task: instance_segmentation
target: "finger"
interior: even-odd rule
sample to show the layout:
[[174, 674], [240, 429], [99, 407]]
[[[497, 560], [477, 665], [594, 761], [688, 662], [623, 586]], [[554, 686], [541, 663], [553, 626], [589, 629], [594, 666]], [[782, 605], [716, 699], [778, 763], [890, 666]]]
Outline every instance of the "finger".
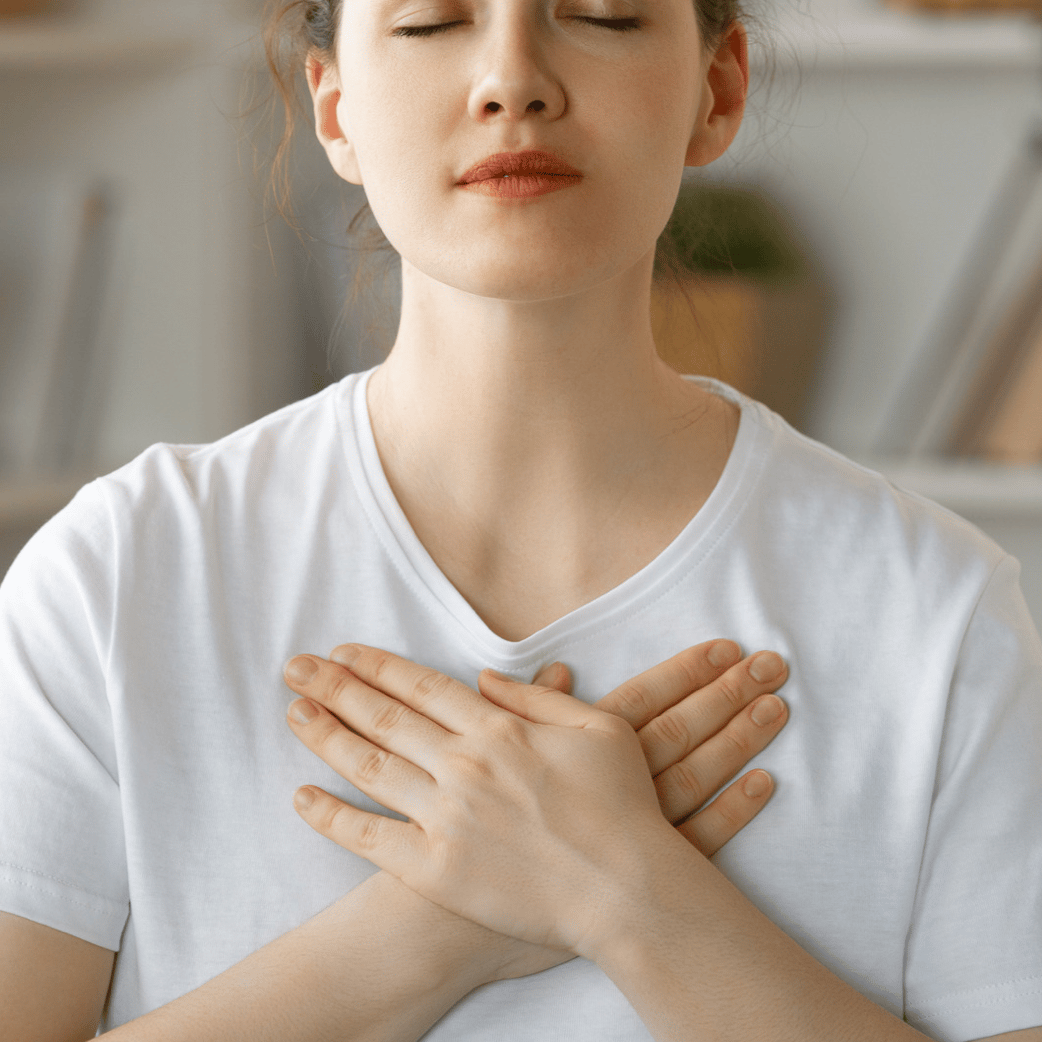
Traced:
[[677, 831], [687, 838], [704, 856], [711, 857], [750, 822], [765, 806], [773, 792], [773, 779], [766, 771], [754, 770], [725, 790], [710, 804], [677, 827]]
[[572, 679], [568, 667], [558, 661], [543, 668], [532, 681], [533, 685], [537, 686], [552, 687], [566, 694], [572, 694]]
[[691, 693], [697, 691], [716, 679], [742, 656], [738, 645], [729, 640], [713, 640], [687, 649], [622, 684], [594, 704], [598, 709], [623, 717], [636, 731]]
[[695, 690], [688, 696], [647, 723], [638, 733], [652, 776], [678, 762], [724, 728], [731, 720], [755, 699], [782, 686], [788, 674], [784, 660], [774, 652], [764, 651], [745, 659], [699, 690]]
[[453, 678], [384, 650], [357, 644], [347, 644], [336, 647], [329, 657], [332, 661], [341, 665], [370, 687], [393, 697], [454, 734], [461, 734], [489, 720], [494, 711], [477, 692]]
[[768, 694], [730, 721], [724, 729], [701, 744], [685, 758], [654, 777], [654, 781], [663, 815], [673, 823], [679, 822], [701, 806], [709, 797], [732, 778], [774, 739], [787, 720], [787, 709], [784, 702], [774, 694]]
[[310, 827], [347, 850], [360, 856], [400, 878], [410, 870], [421, 856], [425, 845], [423, 831], [414, 824], [401, 822], [396, 819], [363, 811], [340, 800], [316, 786], [303, 786], [294, 794], [294, 805], [298, 813]]
[[537, 723], [583, 728], [592, 727], [603, 730], [622, 726], [613, 714], [607, 714], [554, 688], [523, 684], [503, 677], [490, 669], [485, 669], [479, 674], [478, 681], [479, 690], [489, 702], [527, 720]]
[[434, 756], [443, 749], [449, 734], [443, 727], [400, 701], [372, 688], [343, 667], [315, 656], [298, 656], [288, 663], [285, 672], [286, 683], [298, 694], [323, 706], [357, 735], [383, 750], [397, 755], [427, 771], [433, 770]]
[[436, 796], [437, 784], [427, 772], [406, 760], [378, 747], [347, 729], [338, 718], [316, 702], [298, 699], [287, 709], [287, 721], [298, 738], [314, 753], [340, 775], [385, 807], [412, 818]]

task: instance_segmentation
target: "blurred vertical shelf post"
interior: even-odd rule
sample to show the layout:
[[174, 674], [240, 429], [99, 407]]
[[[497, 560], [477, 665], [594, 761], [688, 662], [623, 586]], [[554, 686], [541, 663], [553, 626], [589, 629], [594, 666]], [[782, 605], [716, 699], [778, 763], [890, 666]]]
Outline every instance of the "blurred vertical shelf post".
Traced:
[[[12, 266], [13, 247], [0, 255], [0, 577], [30, 533], [72, 498], [82, 484], [116, 468], [156, 441], [195, 443], [214, 440], [295, 397], [289, 275], [279, 278], [272, 261], [249, 131], [250, 88], [263, 63], [258, 20], [245, 23], [219, 4], [164, 4], [157, 0], [136, 0], [133, 7], [86, 0], [74, 12], [6, 17], [32, 0], [0, 0], [0, 179], [0, 207], [11, 200], [12, 170], [42, 176], [34, 208], [49, 213], [45, 182], [84, 186], [88, 227], [71, 281], [53, 277], [45, 294], [42, 279]], [[29, 286], [45, 298], [22, 307], [22, 325], [13, 330], [15, 307], [4, 307], [3, 298]], [[61, 269], [54, 256], [77, 251], [72, 238], [43, 258], [43, 268]], [[59, 338], [38, 331], [66, 324]], [[3, 226], [23, 233], [16, 219]], [[52, 223], [70, 223], [52, 212]]]

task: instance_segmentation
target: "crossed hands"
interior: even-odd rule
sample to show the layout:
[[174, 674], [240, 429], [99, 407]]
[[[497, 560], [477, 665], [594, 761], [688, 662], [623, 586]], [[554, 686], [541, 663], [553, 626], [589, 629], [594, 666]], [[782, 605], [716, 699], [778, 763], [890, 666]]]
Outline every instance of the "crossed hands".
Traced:
[[[313, 786], [297, 791], [297, 810], [313, 829], [392, 875], [429, 902], [517, 941], [527, 950], [507, 977], [550, 967], [579, 954], [593, 959], [620, 906], [639, 897], [641, 867], [675, 849], [680, 837], [708, 858], [762, 810], [773, 787], [765, 771], [747, 773], [704, 808], [703, 803], [772, 740], [786, 720], [785, 705], [772, 694], [788, 677], [783, 660], [769, 651], [744, 659], [733, 641], [712, 641], [684, 651], [621, 685], [592, 706], [571, 697], [569, 671], [558, 662], [542, 671], [531, 685], [509, 682], [486, 670], [478, 678], [478, 692], [445, 675], [376, 648], [343, 644], [326, 660], [311, 655], [295, 659], [286, 669], [286, 683], [305, 699], [291, 704], [287, 720], [298, 737], [333, 769], [376, 801], [410, 819], [406, 822], [360, 810]], [[291, 667], [299, 663], [314, 667], [309, 677]], [[766, 723], [757, 722], [768, 707], [778, 714]]]

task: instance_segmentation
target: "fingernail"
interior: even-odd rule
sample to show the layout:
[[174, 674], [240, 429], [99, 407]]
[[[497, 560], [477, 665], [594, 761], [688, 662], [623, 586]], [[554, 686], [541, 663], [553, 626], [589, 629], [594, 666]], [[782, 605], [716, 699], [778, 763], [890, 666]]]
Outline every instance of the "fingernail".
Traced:
[[300, 699], [291, 704], [289, 710], [290, 714], [295, 721], [301, 724], [307, 724], [313, 721], [318, 715], [318, 711], [315, 707], [309, 700]]
[[758, 654], [751, 660], [749, 671], [754, 680], [761, 682], [766, 682], [779, 675], [782, 671], [784, 664], [780, 656], [772, 652], [766, 651]]
[[743, 790], [746, 796], [750, 798], [757, 798], [762, 796], [767, 792], [770, 787], [770, 779], [766, 772], [758, 770], [751, 773], [744, 783]]
[[346, 645], [336, 648], [330, 656], [331, 660], [349, 669], [357, 660], [361, 653], [361, 649], [353, 645]]
[[508, 683], [517, 683], [516, 679], [511, 677], [490, 668], [486, 668], [485, 672], [486, 672], [495, 678]]
[[314, 794], [308, 788], [302, 788], [297, 790], [294, 796], [294, 802], [297, 808], [301, 810], [306, 810], [314, 803]]
[[291, 682], [299, 684], [305, 684], [313, 677], [318, 670], [318, 664], [313, 660], [304, 656], [298, 656], [288, 661], [284, 668], [284, 676]]
[[740, 656], [740, 651], [734, 643], [727, 641], [720, 641], [713, 645], [710, 649], [707, 657], [710, 664], [716, 667], [720, 667], [731, 664], [737, 661]]
[[760, 699], [754, 704], [751, 715], [754, 722], [758, 725], [764, 726], [777, 720], [781, 715], [784, 709], [784, 704], [781, 699], [774, 695], [767, 695]]

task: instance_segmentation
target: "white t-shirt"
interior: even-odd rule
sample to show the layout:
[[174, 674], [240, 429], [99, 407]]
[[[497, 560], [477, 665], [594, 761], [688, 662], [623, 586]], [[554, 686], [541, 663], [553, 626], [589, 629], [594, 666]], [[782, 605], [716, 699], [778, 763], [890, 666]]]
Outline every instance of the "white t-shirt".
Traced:
[[[971, 525], [795, 432], [768, 409], [713, 381], [702, 383], [742, 405], [737, 441], [721, 479], [705, 506], [659, 556], [621, 585], [520, 642], [495, 636], [434, 564], [404, 518], [381, 469], [364, 399], [368, 374], [352, 374], [319, 394], [278, 411], [209, 446], [155, 445], [118, 471], [89, 484], [29, 542], [0, 589], [0, 908], [118, 951], [107, 1030], [174, 999], [321, 911], [376, 869], [308, 828], [292, 807], [294, 789], [312, 782], [363, 808], [382, 810], [313, 755], [288, 729], [282, 665], [295, 652], [325, 654], [348, 640], [385, 648], [472, 684], [486, 665], [525, 679], [556, 658], [573, 669], [576, 696], [588, 702], [686, 647], [719, 636], [779, 652], [789, 663], [789, 724], [755, 763], [772, 772], [777, 791], [765, 810], [713, 859], [760, 909], [842, 979], [927, 1034], [954, 1042], [1042, 1024], [1042, 648], [1017, 585], [1018, 565]], [[478, 988], [430, 1031], [428, 1042], [605, 1042], [651, 1038], [623, 996], [593, 962], [578, 959], [540, 974]]]

